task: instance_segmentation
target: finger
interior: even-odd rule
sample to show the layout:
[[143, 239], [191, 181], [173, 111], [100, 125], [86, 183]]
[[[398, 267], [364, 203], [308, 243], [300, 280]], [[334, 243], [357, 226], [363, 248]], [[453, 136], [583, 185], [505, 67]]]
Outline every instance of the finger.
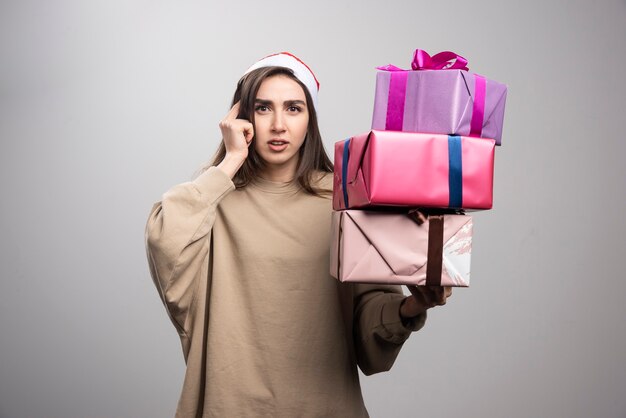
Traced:
[[447, 301], [447, 297], [446, 297], [445, 293], [442, 293], [439, 300], [439, 305], [445, 305]]
[[225, 118], [225, 120], [232, 120], [236, 119], [239, 113], [240, 107], [240, 103], [238, 100], [238, 102], [234, 104], [228, 113]]
[[417, 301], [422, 301], [424, 300], [423, 287], [417, 286], [408, 286], [407, 284], [407, 287], [413, 296]]
[[443, 287], [439, 286], [428, 286], [429, 293], [433, 298], [438, 299], [443, 292]]
[[441, 305], [445, 305], [447, 302], [447, 298], [451, 296], [452, 292], [452, 288], [449, 286], [445, 286], [447, 287], [443, 287], [442, 290], [440, 302]]
[[252, 123], [248, 123], [243, 126], [243, 131], [245, 138], [245, 139], [248, 145], [250, 144], [254, 136], [254, 129]]
[[446, 301], [445, 288], [440, 286], [431, 286], [430, 288], [432, 297], [431, 301], [432, 299], [433, 304], [437, 305], [441, 305], [445, 304]]
[[420, 289], [420, 297], [424, 304], [430, 308], [435, 306], [438, 304], [436, 303], [437, 299], [436, 294], [435, 294], [433, 289], [429, 286], [421, 286]]

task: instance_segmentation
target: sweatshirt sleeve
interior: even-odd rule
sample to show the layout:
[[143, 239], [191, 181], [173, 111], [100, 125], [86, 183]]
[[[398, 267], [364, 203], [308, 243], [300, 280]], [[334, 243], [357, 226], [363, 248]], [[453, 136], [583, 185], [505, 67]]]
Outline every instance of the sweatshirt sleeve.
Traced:
[[403, 324], [400, 314], [400, 304], [405, 297], [402, 292], [400, 286], [387, 286], [363, 284], [355, 284], [354, 291], [354, 322], [355, 348], [358, 364], [365, 375], [369, 375], [380, 372], [389, 370], [392, 366], [404, 343], [412, 332], [417, 331], [424, 326], [426, 319], [426, 312]]
[[218, 204], [235, 186], [228, 175], [216, 167], [211, 167], [193, 181], [180, 184], [172, 188], [164, 194], [161, 201], [154, 204], [147, 222], [145, 233], [147, 255], [152, 279], [171, 319], [181, 336], [187, 332], [186, 322], [193, 304], [199, 280], [206, 279], [210, 240], [208, 238], [214, 223]]

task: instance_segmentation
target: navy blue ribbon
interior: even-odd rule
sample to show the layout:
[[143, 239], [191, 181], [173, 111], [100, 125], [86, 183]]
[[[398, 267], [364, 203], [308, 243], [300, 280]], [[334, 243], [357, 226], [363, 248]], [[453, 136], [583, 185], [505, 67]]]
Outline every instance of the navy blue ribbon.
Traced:
[[462, 167], [462, 146], [461, 137], [456, 135], [449, 135], [448, 140], [449, 177], [449, 207], [454, 208], [461, 208], [463, 199]]
[[342, 164], [342, 188], [344, 200], [345, 209], [349, 208], [348, 200], [347, 185], [348, 167], [350, 138], [349, 138], [344, 141], [343, 155]]

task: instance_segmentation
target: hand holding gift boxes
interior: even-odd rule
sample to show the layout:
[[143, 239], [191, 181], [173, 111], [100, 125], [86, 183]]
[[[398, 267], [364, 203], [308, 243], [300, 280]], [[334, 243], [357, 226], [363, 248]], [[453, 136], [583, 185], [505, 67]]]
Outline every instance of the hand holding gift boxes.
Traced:
[[372, 131], [335, 143], [335, 167], [333, 191], [333, 240], [331, 252], [331, 274], [341, 281], [372, 283], [418, 285], [469, 286], [472, 222], [472, 217], [462, 214], [462, 209], [483, 210], [492, 208], [494, 156], [495, 145], [500, 143], [507, 89], [505, 85], [468, 72], [466, 59], [451, 52], [442, 52], [431, 57], [423, 50], [416, 50], [411, 72], [392, 66], [381, 67], [377, 79]]

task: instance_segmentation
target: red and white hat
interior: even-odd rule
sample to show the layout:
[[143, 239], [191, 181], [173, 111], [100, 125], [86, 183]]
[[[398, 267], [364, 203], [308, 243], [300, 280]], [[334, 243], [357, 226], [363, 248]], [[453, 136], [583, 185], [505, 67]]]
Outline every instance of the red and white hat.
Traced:
[[312, 98], [314, 107], [317, 109], [317, 97], [319, 89], [319, 83], [311, 69], [301, 60], [293, 54], [286, 52], [282, 52], [270, 55], [263, 58], [251, 66], [244, 74], [245, 75], [254, 70], [259, 68], [273, 66], [279, 66], [288, 68], [292, 70], [296, 78], [306, 86]]

